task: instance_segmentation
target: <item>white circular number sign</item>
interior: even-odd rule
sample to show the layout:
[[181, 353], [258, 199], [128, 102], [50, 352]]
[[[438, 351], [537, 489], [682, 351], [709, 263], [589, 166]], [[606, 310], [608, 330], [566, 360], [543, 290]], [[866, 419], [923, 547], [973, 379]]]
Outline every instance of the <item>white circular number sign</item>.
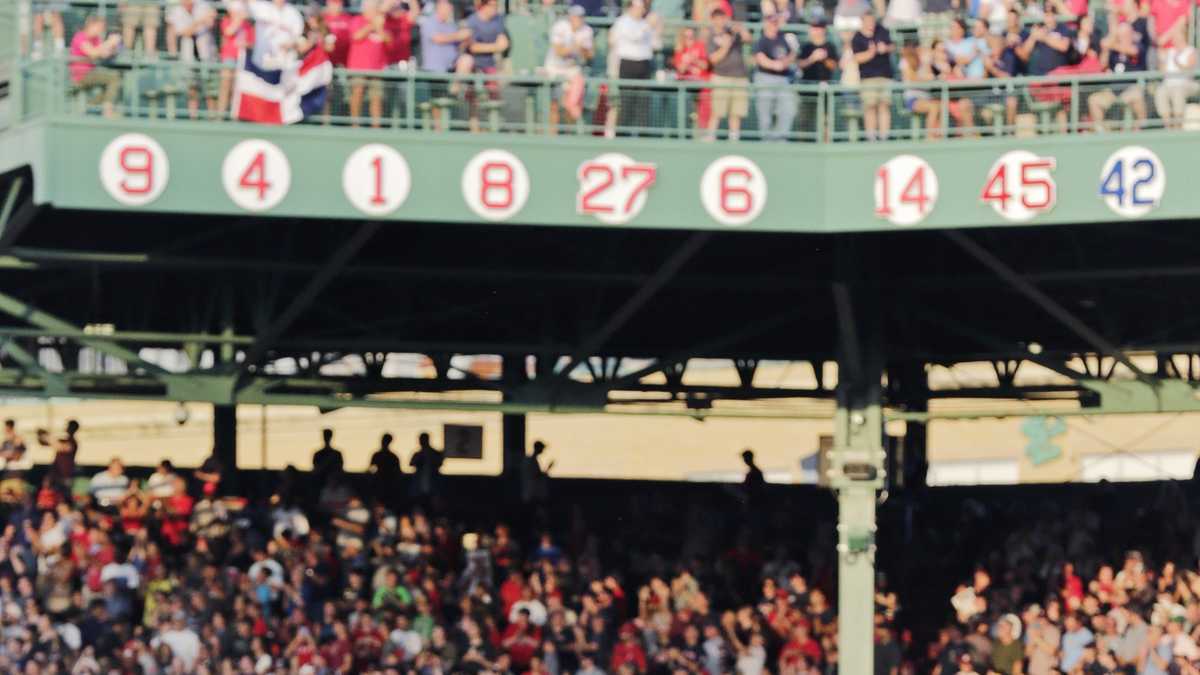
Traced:
[[1050, 210], [1055, 206], [1057, 189], [1053, 174], [1057, 161], [1052, 157], [1041, 157], [1027, 151], [1019, 150], [1009, 152], [1001, 156], [991, 168], [981, 194], [981, 200], [990, 205], [999, 214], [1009, 220], [1020, 222], [1031, 220], [1039, 214]]
[[1162, 162], [1154, 152], [1141, 146], [1126, 146], [1113, 153], [1106, 162], [1101, 172], [1099, 194], [1110, 209], [1119, 215], [1131, 218], [1144, 216], [1158, 206], [1165, 192], [1166, 176]]
[[169, 180], [169, 164], [167, 156], [160, 144], [150, 137], [142, 134], [132, 133], [119, 136], [109, 143], [100, 156], [99, 175], [101, 183], [110, 196], [119, 203], [129, 206], [144, 206], [156, 200], [166, 188]]
[[344, 193], [349, 201], [359, 210], [369, 215], [382, 216], [392, 213], [406, 201], [411, 189], [411, 177], [409, 165], [402, 155], [391, 147], [381, 144], [370, 144], [360, 148], [350, 155], [343, 168], [342, 180]]
[[240, 207], [249, 211], [265, 211], [278, 205], [286, 196], [290, 188], [291, 175], [289, 162], [286, 156], [276, 145], [264, 140], [253, 139], [240, 142], [225, 157], [222, 168], [222, 177], [224, 189], [232, 201]]
[[700, 183], [700, 195], [702, 204], [710, 216], [719, 223], [730, 226], [742, 226], [754, 221], [766, 205], [768, 193], [767, 182], [763, 173], [755, 163], [746, 157], [733, 155], [722, 157], [709, 164], [702, 175]]
[[462, 176], [462, 189], [464, 200], [473, 212], [486, 220], [501, 221], [513, 217], [523, 208], [529, 196], [530, 190], [529, 176], [523, 163], [513, 154], [505, 150], [489, 149], [480, 152], [467, 163]]
[[582, 163], [577, 170], [579, 189], [576, 198], [577, 211], [581, 214], [592, 215], [602, 222], [609, 224], [621, 224], [629, 222], [641, 212], [647, 201], [647, 192], [656, 180], [656, 167], [652, 164], [639, 163], [625, 155], [617, 153], [607, 153]]
[[897, 225], [905, 226], [917, 224], [924, 220], [935, 207], [938, 196], [938, 179], [931, 166], [922, 158], [912, 155], [900, 155], [889, 160], [876, 171], [874, 185], [875, 215]]

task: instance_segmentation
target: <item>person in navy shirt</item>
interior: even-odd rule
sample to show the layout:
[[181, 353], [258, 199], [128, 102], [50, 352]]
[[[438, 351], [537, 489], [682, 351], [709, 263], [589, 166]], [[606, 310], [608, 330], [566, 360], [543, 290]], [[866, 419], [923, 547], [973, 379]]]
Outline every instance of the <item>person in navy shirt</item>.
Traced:
[[1022, 32], [1020, 45], [1015, 50], [1023, 63], [1026, 74], [1033, 76], [1043, 76], [1062, 66], [1069, 65], [1069, 53], [1074, 34], [1069, 28], [1058, 23], [1053, 3], [1046, 3], [1044, 21], [1040, 24], [1029, 28]]
[[[1144, 29], [1145, 19], [1117, 24], [1101, 42], [1100, 60], [1108, 73], [1139, 73], [1147, 70], [1148, 39]], [[1111, 82], [1111, 86], [1091, 94], [1088, 98], [1088, 110], [1095, 129], [1099, 131], [1104, 131], [1104, 119], [1107, 111], [1119, 100], [1130, 108], [1139, 126], [1147, 117], [1144, 86], [1134, 76], [1126, 80]]]

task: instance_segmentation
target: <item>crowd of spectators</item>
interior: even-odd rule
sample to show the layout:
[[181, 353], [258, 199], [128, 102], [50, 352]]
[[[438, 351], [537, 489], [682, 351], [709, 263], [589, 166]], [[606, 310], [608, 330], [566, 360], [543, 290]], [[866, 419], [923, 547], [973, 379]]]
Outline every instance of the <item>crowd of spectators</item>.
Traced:
[[[133, 479], [118, 458], [96, 473], [76, 470], [77, 423], [55, 438], [39, 430], [36, 442], [54, 452], [49, 465], [34, 467], [26, 439], [9, 420], [0, 439], [0, 673], [311, 673], [719, 675], [826, 675], [838, 672], [837, 614], [829, 599], [834, 584], [833, 529], [821, 509], [773, 501], [749, 452], [746, 484], [726, 497], [684, 503], [631, 493], [629, 505], [604, 502], [611, 521], [584, 509], [582, 496], [554, 500], [538, 448], [523, 460], [513, 500], [475, 505], [467, 494], [446, 494], [440, 475], [444, 455], [424, 435], [405, 466], [385, 435], [365, 477], [352, 483], [328, 430], [308, 475], [289, 468], [269, 483], [243, 490], [214, 457], [186, 476], [165, 460], [144, 479]], [[876, 589], [875, 674], [1189, 675], [1200, 667], [1200, 598], [1190, 500], [1168, 483], [1158, 498], [1109, 521], [1114, 493], [1104, 493], [1101, 507], [1057, 506], [1014, 497], [1004, 513], [967, 499], [952, 511], [923, 512], [918, 500], [885, 507], [885, 532], [907, 532], [880, 552], [910, 570], [893, 591], [882, 577]], [[975, 565], [974, 573], [925, 608], [937, 580], [962, 564]], [[943, 624], [928, 640], [919, 632], [920, 612]], [[1128, 541], [1143, 544], [1110, 561], [1107, 554]]]
[[[763, 21], [756, 35], [733, 16], [747, 14], [747, 6], [724, 0], [696, 0], [688, 9], [694, 25], [669, 28], [650, 0], [628, 0], [605, 34], [607, 61], [598, 63], [595, 30], [584, 19], [608, 9], [604, 3], [561, 4], [548, 0], [521, 9], [546, 17], [545, 57], [537, 72], [560, 81], [550, 111], [552, 129], [583, 116], [584, 76], [598, 74], [627, 81], [672, 78], [718, 85], [697, 91], [693, 105], [696, 137], [712, 141], [724, 121], [728, 138], [737, 140], [750, 109], [750, 79], [759, 84], [753, 95], [760, 138], [771, 141], [788, 138], [799, 122], [811, 127], [817, 110], [782, 84], [839, 82], [856, 88], [867, 139], [889, 138], [894, 108], [921, 120], [929, 138], [946, 137], [945, 119], [963, 136], [1001, 121], [1012, 128], [1031, 103], [1060, 103], [1053, 112], [1065, 127], [1071, 95], [1065, 86], [1042, 86], [1023, 91], [1002, 81], [1021, 76], [1070, 76], [1129, 72], [1130, 78], [1086, 90], [1079, 114], [1088, 129], [1104, 131], [1110, 110], [1119, 102], [1140, 126], [1154, 111], [1165, 126], [1179, 126], [1188, 97], [1197, 93], [1196, 58], [1190, 35], [1192, 4], [1189, 0], [1091, 0], [1043, 0], [1025, 5], [1019, 0], [841, 0], [828, 11], [818, 3], [765, 0], [753, 9]], [[185, 61], [232, 64], [241, 49], [271, 63], [295, 59], [311, 49], [326, 49], [335, 65], [359, 71], [347, 90], [334, 93], [339, 106], [345, 100], [352, 124], [365, 118], [378, 127], [388, 106], [404, 98], [388, 93], [389, 82], [365, 74], [385, 71], [487, 76], [505, 72], [504, 60], [513, 46], [499, 0], [476, 0], [469, 8], [448, 0], [359, 0], [350, 9], [343, 0], [326, 0], [299, 8], [283, 0], [175, 0], [166, 14], [166, 52]], [[74, 84], [93, 89], [109, 112], [120, 83], [102, 64], [139, 43], [143, 56], [156, 57], [162, 0], [126, 0], [120, 3], [121, 32], [107, 36], [103, 19], [91, 17], [69, 43]], [[618, 100], [597, 105], [607, 110], [606, 127], [652, 127], [648, 89], [626, 83]], [[224, 114], [229, 102], [230, 75], [189, 82], [189, 111], [196, 117], [203, 99], [211, 114]], [[500, 84], [490, 80], [483, 92], [462, 83], [431, 93], [465, 97], [472, 130], [479, 130], [476, 98], [500, 99]], [[34, 54], [41, 54], [44, 26], [62, 32], [61, 2], [35, 3]], [[1167, 81], [1150, 92], [1134, 74], [1152, 70], [1168, 72]], [[947, 101], [930, 83], [957, 82], [958, 95]], [[805, 24], [799, 34], [785, 30]]]

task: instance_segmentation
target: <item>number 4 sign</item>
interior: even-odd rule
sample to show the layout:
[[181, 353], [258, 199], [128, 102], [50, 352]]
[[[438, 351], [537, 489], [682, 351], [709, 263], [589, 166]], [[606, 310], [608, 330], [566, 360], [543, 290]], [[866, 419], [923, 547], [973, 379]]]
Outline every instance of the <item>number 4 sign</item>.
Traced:
[[981, 194], [981, 201], [991, 205], [998, 214], [1012, 221], [1027, 221], [1044, 212], [1051, 210], [1055, 206], [1057, 188], [1053, 177], [1056, 161], [1051, 157], [1041, 157], [1027, 151], [1011, 151], [1001, 156], [991, 168]]
[[894, 224], [906, 226], [920, 223], [934, 209], [938, 195], [938, 179], [931, 166], [922, 158], [911, 155], [900, 155], [883, 164], [876, 172], [874, 191], [877, 217], [884, 218]]
[[290, 189], [290, 164], [285, 154], [275, 145], [265, 140], [251, 139], [239, 143], [227, 154], [222, 167], [223, 185], [227, 194], [234, 203], [247, 211], [263, 211], [271, 209], [282, 201]]

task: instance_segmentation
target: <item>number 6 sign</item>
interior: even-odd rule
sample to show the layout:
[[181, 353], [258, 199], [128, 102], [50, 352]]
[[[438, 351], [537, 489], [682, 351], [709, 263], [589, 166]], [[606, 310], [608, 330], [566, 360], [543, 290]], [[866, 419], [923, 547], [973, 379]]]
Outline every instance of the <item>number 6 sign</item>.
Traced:
[[767, 199], [767, 182], [763, 173], [754, 162], [744, 156], [726, 156], [713, 161], [702, 174], [700, 185], [700, 195], [702, 204], [711, 217], [719, 223], [730, 226], [741, 226], [753, 222], [765, 207]]
[[617, 153], [607, 153], [582, 163], [577, 172], [579, 187], [576, 201], [579, 214], [592, 215], [602, 222], [610, 224], [621, 224], [629, 222], [641, 212], [647, 200], [647, 191], [656, 181], [656, 167], [651, 164], [642, 164], [625, 155]]
[[223, 185], [227, 194], [235, 204], [248, 211], [265, 211], [279, 204], [290, 190], [290, 165], [286, 155], [275, 145], [265, 140], [253, 139], [240, 142], [226, 155], [222, 168]]
[[931, 166], [922, 158], [912, 155], [900, 155], [889, 160], [878, 169], [875, 176], [874, 191], [876, 216], [885, 219], [894, 224], [903, 226], [914, 225], [925, 219], [935, 206], [938, 196], [938, 179]]
[[485, 219], [493, 221], [505, 220], [517, 214], [523, 207], [528, 198], [530, 190], [529, 176], [523, 163], [511, 152], [495, 149], [480, 151], [467, 163], [462, 176], [462, 189], [464, 200], [473, 212]]
[[143, 134], [132, 133], [121, 135], [110, 142], [101, 155], [99, 167], [99, 176], [102, 184], [110, 196], [119, 203], [130, 206], [144, 206], [156, 200], [166, 188], [169, 180], [169, 163], [165, 151], [155, 140]]

